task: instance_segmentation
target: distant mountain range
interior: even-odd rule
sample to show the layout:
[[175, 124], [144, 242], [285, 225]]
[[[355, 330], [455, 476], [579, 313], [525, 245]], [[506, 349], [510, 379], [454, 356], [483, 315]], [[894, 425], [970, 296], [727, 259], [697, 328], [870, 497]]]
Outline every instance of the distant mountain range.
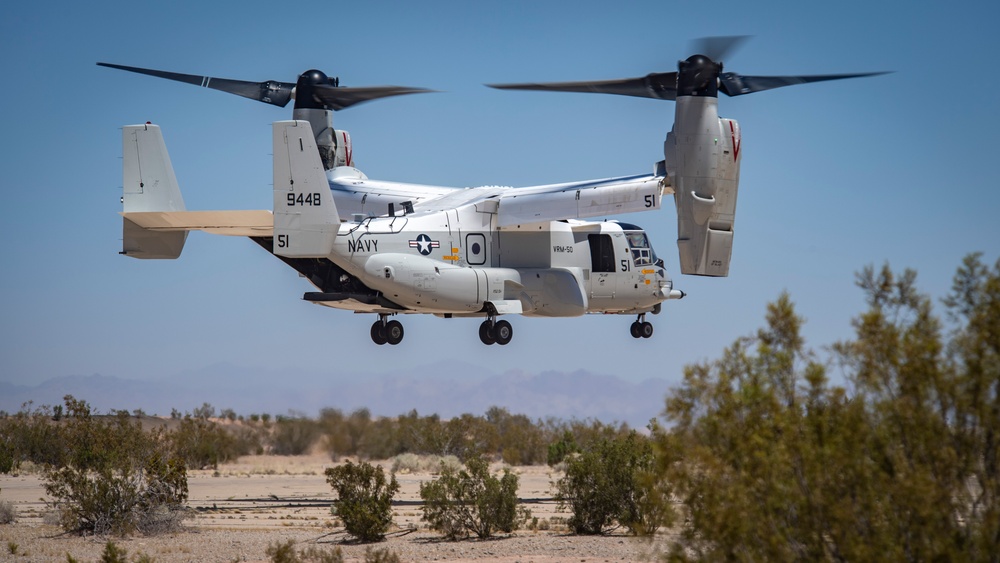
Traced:
[[142, 380], [99, 375], [57, 377], [31, 387], [0, 381], [0, 410], [16, 413], [27, 400], [36, 405], [59, 405], [66, 394], [88, 401], [96, 411], [143, 409], [147, 414], [169, 415], [173, 408], [185, 413], [208, 402], [219, 411], [228, 407], [239, 414], [268, 413], [273, 415], [295, 413], [315, 417], [323, 407], [332, 407], [348, 412], [364, 407], [377, 416], [395, 416], [415, 409], [421, 414], [438, 414], [446, 419], [465, 413], [481, 415], [491, 406], [505, 407], [513, 414], [524, 414], [532, 418], [595, 419], [607, 422], [621, 421], [639, 429], [661, 413], [670, 383], [663, 379], [649, 379], [636, 383], [613, 376], [595, 374], [582, 370], [567, 373], [551, 371], [533, 373], [517, 370], [499, 374], [484, 372], [481, 367], [454, 362], [443, 362], [413, 368], [405, 372], [375, 373], [315, 373], [296, 370], [277, 370], [222, 364], [180, 374], [167, 380]]

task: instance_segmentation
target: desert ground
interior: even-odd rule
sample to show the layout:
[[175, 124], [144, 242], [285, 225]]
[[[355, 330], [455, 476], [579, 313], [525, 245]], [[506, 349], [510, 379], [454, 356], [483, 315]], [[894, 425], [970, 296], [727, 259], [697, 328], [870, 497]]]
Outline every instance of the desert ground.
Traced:
[[[421, 521], [419, 483], [433, 479], [431, 472], [396, 473], [401, 489], [394, 502], [395, 528], [385, 542], [367, 546], [352, 543], [329, 510], [335, 495], [325, 479], [324, 470], [335, 465], [327, 456], [320, 454], [309, 456], [247, 456], [213, 470], [189, 470], [189, 516], [181, 532], [149, 537], [111, 538], [132, 557], [144, 553], [158, 563], [199, 562], [270, 561], [265, 552], [269, 545], [294, 540], [299, 547], [342, 548], [346, 561], [363, 561], [368, 548], [388, 548], [403, 561], [485, 561], [555, 563], [591, 563], [617, 561], [650, 561], [669, 537], [661, 532], [654, 541], [633, 538], [621, 530], [600, 537], [572, 536], [563, 523], [568, 513], [559, 510], [552, 498], [551, 482], [560, 476], [547, 466], [513, 467], [519, 478], [519, 498], [538, 520], [537, 529], [520, 531], [488, 540], [445, 541]], [[15, 524], [0, 525], [0, 561], [25, 562], [67, 561], [67, 553], [79, 561], [97, 561], [108, 538], [67, 536], [58, 527], [43, 523], [48, 510], [42, 479], [35, 473], [0, 475], [0, 498], [14, 503], [19, 514]], [[392, 462], [381, 462], [388, 471]]]

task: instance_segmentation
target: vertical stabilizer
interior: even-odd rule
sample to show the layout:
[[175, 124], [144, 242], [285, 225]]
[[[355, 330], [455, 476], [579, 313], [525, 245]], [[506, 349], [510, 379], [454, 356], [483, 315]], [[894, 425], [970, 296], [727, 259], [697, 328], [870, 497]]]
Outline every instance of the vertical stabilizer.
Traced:
[[[125, 213], [136, 212], [164, 212], [185, 210], [185, 206], [160, 129], [156, 124], [143, 124], [123, 127], [123, 194], [122, 201]], [[124, 217], [123, 222], [123, 254], [131, 257], [153, 259], [172, 259], [180, 256], [188, 232], [178, 231], [167, 232], [146, 230]]]
[[309, 121], [280, 121], [273, 124], [273, 173], [274, 253], [281, 256], [301, 258], [322, 258], [330, 255], [340, 226], [340, 221], [323, 165]]

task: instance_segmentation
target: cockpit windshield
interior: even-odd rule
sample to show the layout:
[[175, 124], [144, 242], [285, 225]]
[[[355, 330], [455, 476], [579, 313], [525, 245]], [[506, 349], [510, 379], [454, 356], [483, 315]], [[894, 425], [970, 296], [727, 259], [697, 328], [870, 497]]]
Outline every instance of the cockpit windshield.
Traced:
[[627, 230], [625, 234], [636, 266], [654, 264], [657, 262], [657, 258], [651, 246], [645, 233], [640, 230]]

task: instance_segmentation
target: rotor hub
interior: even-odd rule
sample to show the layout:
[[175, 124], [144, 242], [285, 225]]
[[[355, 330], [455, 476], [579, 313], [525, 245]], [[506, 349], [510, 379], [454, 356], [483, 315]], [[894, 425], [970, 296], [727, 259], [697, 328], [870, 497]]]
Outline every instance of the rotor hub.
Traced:
[[722, 64], [713, 61], [705, 55], [696, 54], [678, 62], [677, 96], [718, 97], [718, 78], [722, 70]]
[[296, 84], [295, 109], [331, 109], [314, 95], [316, 91], [316, 86], [326, 86], [335, 85], [336, 79], [332, 80], [322, 71], [316, 69], [312, 69], [302, 73], [298, 78]]

